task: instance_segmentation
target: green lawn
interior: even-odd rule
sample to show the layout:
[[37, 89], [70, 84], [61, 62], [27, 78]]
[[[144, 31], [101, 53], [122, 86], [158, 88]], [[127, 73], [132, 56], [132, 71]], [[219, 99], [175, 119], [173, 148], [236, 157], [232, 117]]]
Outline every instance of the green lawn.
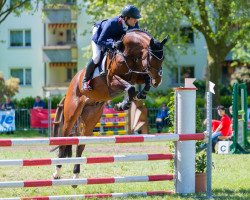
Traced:
[[[212, 183], [213, 181], [213, 192], [215, 199], [233, 199], [246, 200], [250, 199], [250, 158], [249, 154], [231, 155], [223, 155], [213, 154], [213, 161], [214, 165]], [[36, 188], [27, 188], [1, 189], [0, 198], [32, 196], [64, 195], [77, 194], [100, 193], [126, 192], [139, 191], [165, 190], [168, 189], [173, 190], [174, 186], [173, 182], [162, 182], [136, 183], [105, 184], [107, 185], [80, 185], [76, 190], [69, 186], [60, 186]], [[169, 161], [155, 161], [153, 162], [136, 162], [86, 165], [82, 166], [81, 178], [96, 177], [133, 176], [160, 174], [169, 173], [170, 170]], [[87, 145], [83, 156], [114, 155], [121, 155], [137, 153], [164, 153], [168, 152], [168, 143], [158, 142], [160, 143], [147, 143], [112, 145]], [[0, 181], [13, 181], [45, 179], [51, 179], [51, 176], [54, 171], [54, 166], [22, 167], [0, 167]], [[34, 147], [29, 146], [27, 147], [13, 147], [0, 148], [0, 159], [12, 159], [51, 158], [56, 157], [56, 152], [48, 152], [52, 147], [42, 147], [38, 146]], [[203, 198], [205, 194], [195, 194], [183, 197], [178, 195], [159, 197], [132, 197], [127, 199], [192, 199]], [[71, 178], [73, 166], [69, 164], [63, 166], [63, 178]], [[21, 137], [37, 137], [42, 136], [37, 132], [28, 131]], [[13, 136], [20, 137], [21, 133], [17, 132]], [[11, 135], [1, 135], [1, 138], [10, 137]]]

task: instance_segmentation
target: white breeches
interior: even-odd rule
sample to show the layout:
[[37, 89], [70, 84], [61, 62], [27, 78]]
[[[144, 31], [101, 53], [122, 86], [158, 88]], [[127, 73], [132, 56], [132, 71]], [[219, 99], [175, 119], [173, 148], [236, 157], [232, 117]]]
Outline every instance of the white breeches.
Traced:
[[[91, 42], [92, 46], [93, 55], [92, 58], [93, 62], [96, 64], [100, 61], [101, 53], [101, 46], [97, 45], [94, 41]], [[94, 27], [92, 31], [92, 35], [94, 35], [96, 32], [98, 28], [96, 27]]]

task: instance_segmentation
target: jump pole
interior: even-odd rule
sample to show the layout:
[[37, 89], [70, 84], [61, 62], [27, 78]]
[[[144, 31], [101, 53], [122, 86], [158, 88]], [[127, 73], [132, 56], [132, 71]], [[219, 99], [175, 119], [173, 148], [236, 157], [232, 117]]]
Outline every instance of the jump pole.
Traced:
[[[176, 177], [175, 184], [175, 192], [181, 194], [186, 194], [195, 193], [195, 141], [176, 141], [175, 144], [175, 177]], [[185, 88], [176, 88], [175, 91], [175, 134], [184, 134], [195, 133], [196, 121], [196, 92], [197, 88], [193, 85], [194, 79], [185, 79]]]

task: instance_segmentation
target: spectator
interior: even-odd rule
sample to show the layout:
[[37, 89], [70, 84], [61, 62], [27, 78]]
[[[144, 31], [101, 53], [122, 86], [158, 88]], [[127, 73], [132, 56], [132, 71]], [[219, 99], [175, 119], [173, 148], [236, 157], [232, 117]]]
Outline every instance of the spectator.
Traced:
[[168, 125], [169, 123], [169, 109], [164, 102], [159, 110], [158, 110], [156, 118], [156, 123], [157, 133], [161, 133], [164, 126]]
[[14, 103], [12, 102], [10, 97], [7, 97], [6, 101], [7, 102], [2, 105], [4, 105], [4, 109], [7, 110], [15, 109]]
[[0, 110], [5, 110], [5, 108], [4, 104], [0, 104]]
[[[7, 97], [6, 102], [3, 104], [2, 105], [1, 110], [10, 110], [15, 109], [14, 103], [12, 102], [10, 97]], [[14, 131], [8, 131], [7, 134], [14, 134]]]
[[[38, 95], [35, 99], [34, 106], [33, 104], [33, 109], [44, 109], [45, 105], [44, 101], [40, 99], [42, 98], [39, 96]], [[45, 134], [45, 129], [41, 128], [39, 128], [39, 133], [43, 134], [44, 132]]]
[[45, 106], [45, 104], [43, 100], [42, 101], [40, 96], [37, 96], [35, 99], [35, 101], [33, 107], [35, 109], [43, 109]]
[[[213, 130], [212, 137], [212, 152], [215, 153], [215, 146], [218, 140], [218, 137], [221, 136], [229, 136], [230, 132], [231, 121], [229, 117], [225, 112], [225, 107], [221, 105], [217, 107], [217, 109], [218, 113], [221, 118], [220, 121], [220, 123], [214, 126], [213, 122], [212, 124], [213, 128], [217, 127], [215, 128], [217, 129]], [[205, 149], [207, 146], [207, 144], [202, 144], [200, 147], [200, 151]]]

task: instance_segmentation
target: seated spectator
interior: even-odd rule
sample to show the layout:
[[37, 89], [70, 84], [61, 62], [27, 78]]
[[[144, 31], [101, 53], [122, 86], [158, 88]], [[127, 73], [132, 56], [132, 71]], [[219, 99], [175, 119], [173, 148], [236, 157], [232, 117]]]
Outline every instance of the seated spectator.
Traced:
[[15, 109], [14, 103], [12, 102], [10, 97], [7, 97], [6, 101], [7, 102], [3, 104], [6, 111], [7, 110]]
[[43, 109], [45, 106], [45, 104], [43, 100], [42, 101], [40, 96], [37, 96], [35, 99], [35, 101], [33, 107], [35, 109]]
[[168, 125], [169, 123], [169, 109], [164, 102], [159, 110], [158, 110], [156, 118], [156, 123], [157, 133], [161, 133], [164, 126]]
[[[217, 107], [217, 110], [220, 117], [221, 115], [220, 123], [217, 123], [215, 124], [216, 121], [219, 122], [216, 120], [214, 120], [214, 127], [212, 123], [213, 128], [212, 139], [212, 151], [214, 154], [215, 150], [215, 146], [218, 140], [218, 137], [221, 136], [229, 136], [230, 132], [231, 121], [229, 117], [225, 112], [225, 107], [221, 105]], [[200, 151], [205, 149], [207, 146], [207, 144], [202, 144], [200, 147]]]

